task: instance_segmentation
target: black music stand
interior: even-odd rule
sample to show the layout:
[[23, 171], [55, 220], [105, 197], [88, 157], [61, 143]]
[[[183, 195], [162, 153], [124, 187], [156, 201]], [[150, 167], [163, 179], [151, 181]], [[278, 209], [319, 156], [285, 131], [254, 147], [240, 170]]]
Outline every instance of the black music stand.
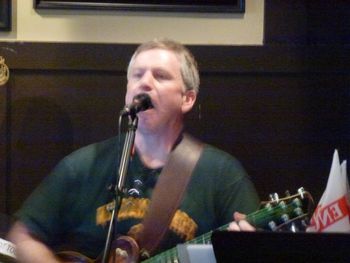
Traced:
[[218, 263], [237, 262], [243, 263], [260, 262], [295, 263], [299, 262], [332, 263], [337, 263], [350, 262], [350, 251], [349, 247], [350, 241], [350, 234], [342, 233], [310, 233], [300, 232], [296, 233], [288, 232], [243, 232], [221, 231], [214, 231], [212, 235], [212, 243], [216, 259]]

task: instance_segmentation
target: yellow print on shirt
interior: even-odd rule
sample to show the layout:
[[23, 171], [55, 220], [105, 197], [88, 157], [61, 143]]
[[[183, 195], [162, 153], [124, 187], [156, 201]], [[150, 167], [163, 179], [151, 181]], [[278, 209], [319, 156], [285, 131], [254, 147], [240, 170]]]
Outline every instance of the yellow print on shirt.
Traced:
[[170, 229], [183, 239], [187, 241], [194, 239], [198, 226], [192, 218], [188, 216], [188, 214], [180, 210], [177, 210], [174, 217], [173, 218], [170, 225]]
[[119, 213], [118, 214], [118, 221], [126, 220], [131, 218], [134, 219], [142, 219], [145, 215], [148, 209], [149, 204], [151, 200], [144, 198], [139, 198], [129, 197], [123, 199], [122, 202]]
[[[130, 219], [142, 219], [146, 215], [149, 206], [150, 200], [145, 198], [139, 198], [129, 197], [123, 199], [118, 216], [119, 221]], [[177, 210], [172, 220], [169, 228], [176, 234], [181, 238], [187, 241], [194, 238], [198, 227], [194, 220], [186, 213], [180, 210]], [[97, 209], [96, 217], [96, 221], [97, 225], [105, 225], [111, 218], [111, 213], [114, 203], [112, 202], [102, 206]]]
[[[129, 197], [122, 199], [122, 203], [118, 215], [118, 219], [119, 221], [128, 219], [132, 218], [141, 219], [145, 216], [150, 200], [150, 199]], [[96, 225], [104, 225], [111, 220], [111, 213], [114, 206], [114, 201], [97, 208], [96, 215]]]

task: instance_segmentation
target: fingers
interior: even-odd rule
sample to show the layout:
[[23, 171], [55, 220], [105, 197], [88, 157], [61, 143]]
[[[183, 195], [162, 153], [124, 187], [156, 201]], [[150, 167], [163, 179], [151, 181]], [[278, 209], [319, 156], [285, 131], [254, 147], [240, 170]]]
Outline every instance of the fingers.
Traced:
[[247, 216], [238, 212], [235, 212], [234, 215], [234, 221], [229, 224], [228, 229], [230, 231], [255, 231], [256, 229], [245, 220], [246, 217]]
[[238, 212], [234, 212], [233, 216], [235, 221], [237, 221], [244, 220], [246, 217], [246, 215]]
[[242, 221], [238, 221], [238, 226], [239, 226], [241, 231], [255, 231], [255, 228], [251, 225], [245, 220], [240, 220]]
[[235, 221], [234, 221], [230, 223], [227, 229], [227, 230], [232, 231], [241, 231], [241, 230], [237, 222]]
[[246, 221], [245, 220], [242, 220], [238, 221], [234, 221], [230, 223], [227, 229], [227, 230], [232, 231], [250, 231], [248, 232], [256, 231], [256, 229]]

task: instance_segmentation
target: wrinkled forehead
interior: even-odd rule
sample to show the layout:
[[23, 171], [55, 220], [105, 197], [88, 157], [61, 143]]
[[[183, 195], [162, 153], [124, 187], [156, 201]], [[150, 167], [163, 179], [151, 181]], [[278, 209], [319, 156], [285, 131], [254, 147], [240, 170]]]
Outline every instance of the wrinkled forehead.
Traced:
[[134, 67], [136, 62], [138, 67], [141, 63], [145, 64], [155, 64], [159, 63], [159, 64], [163, 63], [170, 64], [170, 63], [175, 66], [181, 71], [181, 59], [179, 55], [175, 52], [172, 50], [157, 47], [157, 48], [148, 49], [144, 50], [136, 51], [133, 55], [128, 66], [128, 78], [130, 72]]

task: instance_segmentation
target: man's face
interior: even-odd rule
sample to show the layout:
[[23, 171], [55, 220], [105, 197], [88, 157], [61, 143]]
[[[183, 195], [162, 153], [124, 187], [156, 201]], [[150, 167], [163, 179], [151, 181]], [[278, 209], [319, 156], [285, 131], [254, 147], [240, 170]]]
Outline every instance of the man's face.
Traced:
[[186, 92], [181, 74], [180, 67], [180, 63], [176, 55], [170, 51], [161, 49], [152, 49], [140, 53], [135, 59], [130, 71], [127, 87], [127, 91], [125, 99], [126, 104], [130, 104], [135, 96], [141, 93], [147, 93], [150, 97], [154, 108], [138, 113], [139, 121], [139, 128], [144, 131], [149, 131], [154, 132], [170, 126], [180, 120], [182, 120], [182, 115], [188, 110], [183, 107]]

